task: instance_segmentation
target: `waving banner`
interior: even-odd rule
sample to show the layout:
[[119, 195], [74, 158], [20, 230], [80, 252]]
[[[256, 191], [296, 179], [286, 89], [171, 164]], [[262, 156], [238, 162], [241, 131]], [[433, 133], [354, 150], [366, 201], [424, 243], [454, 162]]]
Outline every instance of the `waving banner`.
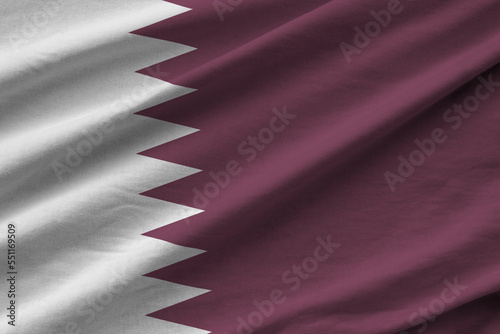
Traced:
[[382, 0], [367, 1], [287, 0], [71, 0], [25, 1], [3, 0], [0, 27], [0, 187], [1, 310], [0, 333], [19, 334], [203, 334], [416, 334], [500, 334], [500, 2], [493, 0], [466, 1]]

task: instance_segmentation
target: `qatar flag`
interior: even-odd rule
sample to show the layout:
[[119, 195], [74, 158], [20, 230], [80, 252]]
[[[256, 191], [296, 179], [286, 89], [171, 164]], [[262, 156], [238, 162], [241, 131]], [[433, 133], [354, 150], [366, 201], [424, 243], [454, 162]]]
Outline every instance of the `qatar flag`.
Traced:
[[394, 334], [500, 334], [500, 2], [493, 0], [461, 0], [439, 1], [409, 0], [336, 1], [318, 0], [45, 0], [3, 0], [0, 27], [0, 271], [0, 334]]

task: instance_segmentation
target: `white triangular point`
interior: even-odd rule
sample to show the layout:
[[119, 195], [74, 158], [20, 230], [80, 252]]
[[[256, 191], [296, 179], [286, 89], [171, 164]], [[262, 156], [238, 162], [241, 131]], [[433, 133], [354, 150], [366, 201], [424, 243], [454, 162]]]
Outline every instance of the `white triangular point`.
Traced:
[[[137, 153], [197, 131], [191, 128], [133, 114], [140, 110], [195, 91], [136, 73], [140, 69], [192, 51], [192, 47], [131, 34], [129, 32], [182, 13], [190, 9], [158, 0], [98, 1], [51, 0], [43, 1], [7, 2], [3, 9], [5, 19], [0, 24], [0, 126], [2, 153], [5, 158], [0, 160], [1, 213], [0, 229], [5, 232], [10, 221], [17, 226], [17, 327], [7, 326], [4, 306], [1, 312], [0, 333], [110, 333], [141, 334], [156, 333], [197, 334], [206, 331], [151, 318], [148, 314], [207, 292], [202, 290], [142, 276], [147, 273], [199, 254], [204, 251], [179, 246], [140, 234], [202, 212], [196, 209], [139, 195], [142, 192], [195, 173], [199, 170], [142, 156]], [[83, 148], [89, 140], [86, 134], [97, 134], [91, 152], [69, 166], [66, 160], [78, 147]], [[49, 19], [42, 26], [30, 27], [30, 19], [43, 17], [44, 11]], [[71, 172], [59, 175], [53, 167], [58, 164], [64, 164]], [[1, 254], [6, 252], [6, 234], [2, 232]], [[113, 129], [103, 134], [102, 127], [113, 123]], [[1, 294], [1, 305], [6, 305], [6, 295]], [[4, 279], [0, 291], [7, 291]], [[22, 36], [31, 30], [29, 39]]]

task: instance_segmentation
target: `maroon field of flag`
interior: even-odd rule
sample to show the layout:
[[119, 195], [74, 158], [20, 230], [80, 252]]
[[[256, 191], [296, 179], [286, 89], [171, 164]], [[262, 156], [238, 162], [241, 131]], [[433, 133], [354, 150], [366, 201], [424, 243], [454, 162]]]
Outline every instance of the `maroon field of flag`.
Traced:
[[494, 0], [465, 1], [383, 0], [370, 1], [284, 0], [92, 0], [6, 1], [0, 31], [0, 139], [3, 155], [0, 164], [2, 279], [0, 333], [30, 334], [170, 333], [175, 334], [500, 334], [500, 2]]

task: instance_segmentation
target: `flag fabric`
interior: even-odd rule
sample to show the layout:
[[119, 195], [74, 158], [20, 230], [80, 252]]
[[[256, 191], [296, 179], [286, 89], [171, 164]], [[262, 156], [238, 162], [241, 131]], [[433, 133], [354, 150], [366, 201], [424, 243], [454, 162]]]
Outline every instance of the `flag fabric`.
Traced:
[[262, 334], [496, 334], [500, 333], [500, 20], [500, 2], [493, 0], [466, 1], [380, 0], [371, 1], [283, 0], [93, 0], [3, 1], [0, 28], [0, 141], [4, 159], [0, 159], [2, 280], [0, 333], [29, 334], [165, 333]]

